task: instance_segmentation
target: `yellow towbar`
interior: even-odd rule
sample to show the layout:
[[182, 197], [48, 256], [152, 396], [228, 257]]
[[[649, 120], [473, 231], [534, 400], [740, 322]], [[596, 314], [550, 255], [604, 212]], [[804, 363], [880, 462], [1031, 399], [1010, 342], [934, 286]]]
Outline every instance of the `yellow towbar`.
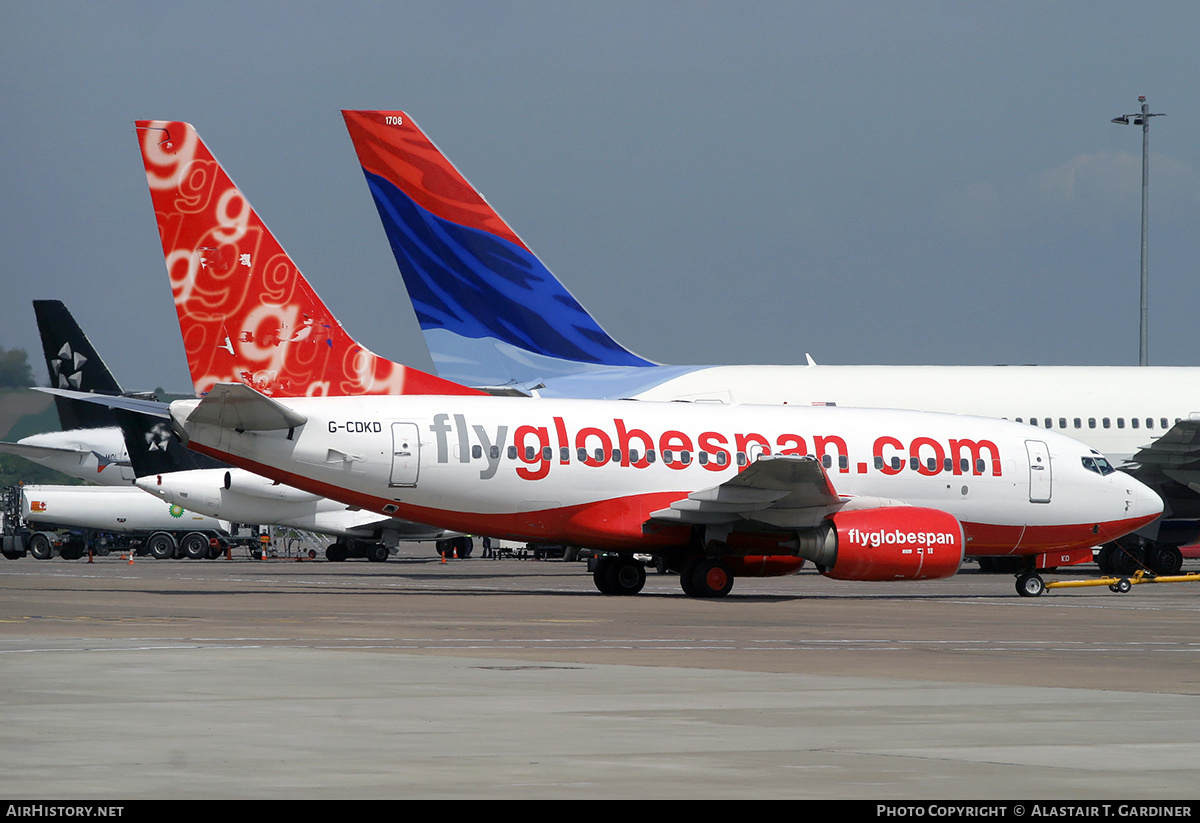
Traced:
[[1126, 593], [1135, 585], [1141, 584], [1191, 582], [1200, 581], [1200, 573], [1193, 573], [1178, 575], [1155, 576], [1139, 569], [1130, 577], [1105, 577], [1085, 580], [1053, 581], [1044, 583], [1045, 589], [1059, 588], [1107, 586], [1115, 593]]

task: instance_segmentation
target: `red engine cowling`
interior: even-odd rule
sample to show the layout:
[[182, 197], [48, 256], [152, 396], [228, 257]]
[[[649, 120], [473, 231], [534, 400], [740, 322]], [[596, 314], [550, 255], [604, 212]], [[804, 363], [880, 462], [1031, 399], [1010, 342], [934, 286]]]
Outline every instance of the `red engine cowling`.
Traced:
[[831, 566], [823, 563], [822, 574], [835, 579], [871, 581], [937, 579], [953, 576], [959, 569], [963, 560], [965, 541], [962, 526], [952, 515], [936, 509], [897, 506], [871, 509], [844, 510], [831, 516], [836, 536], [836, 558]]

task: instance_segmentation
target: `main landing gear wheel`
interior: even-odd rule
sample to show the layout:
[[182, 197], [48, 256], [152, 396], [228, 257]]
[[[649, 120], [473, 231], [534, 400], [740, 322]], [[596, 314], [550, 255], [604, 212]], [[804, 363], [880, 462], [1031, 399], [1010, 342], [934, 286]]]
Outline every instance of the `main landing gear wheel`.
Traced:
[[1017, 577], [1016, 582], [1016, 590], [1018, 594], [1024, 597], [1037, 597], [1043, 594], [1045, 590], [1045, 584], [1041, 576], [1035, 573], [1026, 573]]
[[687, 596], [706, 598], [724, 597], [731, 591], [734, 579], [733, 571], [722, 560], [709, 558], [688, 563], [681, 573], [681, 586]]
[[1171, 576], [1179, 574], [1182, 568], [1183, 560], [1182, 551], [1176, 546], [1167, 545], [1148, 548], [1146, 554], [1146, 565], [1158, 576]]
[[327, 561], [334, 562], [342, 562], [346, 560], [348, 553], [346, 546], [340, 542], [335, 542], [327, 546], [325, 554]]
[[597, 559], [593, 575], [594, 584], [601, 593], [608, 595], [630, 596], [639, 593], [645, 585], [646, 574], [644, 565], [631, 557], [621, 556], [603, 556]]

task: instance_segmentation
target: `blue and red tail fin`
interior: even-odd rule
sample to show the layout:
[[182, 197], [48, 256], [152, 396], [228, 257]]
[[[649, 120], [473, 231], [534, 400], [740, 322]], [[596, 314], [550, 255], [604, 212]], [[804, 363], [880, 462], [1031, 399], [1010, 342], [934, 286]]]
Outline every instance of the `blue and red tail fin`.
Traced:
[[189, 123], [174, 121], [137, 121], [138, 137], [195, 392], [204, 395], [215, 383], [243, 383], [271, 396], [390, 394], [464, 394], [476, 391], [377, 356], [353, 340], [323, 303]]
[[439, 375], [469, 385], [529, 384], [543, 378], [607, 368], [657, 365], [625, 349], [611, 338], [403, 111], [342, 111], [345, 121]]

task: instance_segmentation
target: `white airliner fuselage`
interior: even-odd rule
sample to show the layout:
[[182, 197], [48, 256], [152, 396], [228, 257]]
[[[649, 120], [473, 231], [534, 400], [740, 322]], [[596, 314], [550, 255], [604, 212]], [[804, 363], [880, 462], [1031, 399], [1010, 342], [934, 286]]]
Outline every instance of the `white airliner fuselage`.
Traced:
[[[689, 367], [679, 374], [639, 389], [632, 395], [640, 399], [805, 405], [830, 402], [842, 406], [927, 410], [1007, 419], [1073, 436], [1117, 462], [1126, 462], [1141, 448], [1160, 438], [1178, 421], [1200, 416], [1200, 372], [1192, 368], [1148, 367], [1109, 368], [1038, 366], [981, 367], [963, 366], [863, 366], [811, 365], [744, 366]], [[658, 369], [627, 369], [630, 378], [649, 377]], [[550, 382], [555, 387], [572, 383], [569, 377]]]
[[405, 523], [288, 486], [238, 468], [223, 469], [196, 469], [141, 477], [135, 482], [139, 488], [155, 496], [201, 514], [239, 523], [262, 523], [341, 537], [349, 537], [365, 541], [378, 541], [381, 531], [393, 531], [392, 546], [398, 539], [429, 540], [440, 538], [444, 530]]
[[[234, 386], [234, 394], [172, 403], [171, 414], [192, 448], [300, 488], [381, 513], [461, 531], [517, 540], [564, 543], [618, 551], [663, 551], [688, 545], [697, 526], [711, 539], [762, 555], [796, 553], [797, 541], [829, 520], [864, 510], [944, 512], [960, 524], [969, 554], [1039, 556], [1084, 551], [1135, 529], [1158, 516], [1162, 502], [1142, 484], [1109, 468], [1101, 457], [1071, 437], [994, 419], [891, 410], [443, 396], [291, 398], [241, 404], [249, 389]], [[803, 455], [818, 474], [744, 489], [737, 481], [782, 458], [798, 462]]]

